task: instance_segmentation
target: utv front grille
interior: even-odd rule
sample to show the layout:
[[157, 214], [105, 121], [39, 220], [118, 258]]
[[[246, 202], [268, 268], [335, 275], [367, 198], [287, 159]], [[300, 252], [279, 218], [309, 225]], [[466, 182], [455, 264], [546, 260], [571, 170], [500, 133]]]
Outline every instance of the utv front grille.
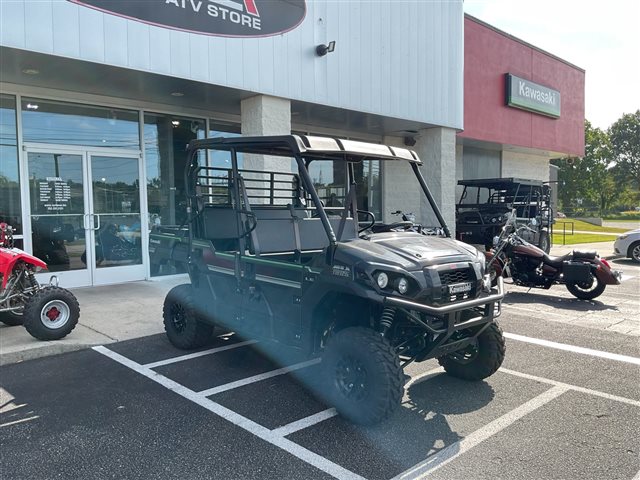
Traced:
[[440, 271], [439, 274], [441, 285], [445, 286], [453, 284], [468, 282], [472, 281], [469, 269], [465, 267], [465, 269], [452, 270], [448, 271]]

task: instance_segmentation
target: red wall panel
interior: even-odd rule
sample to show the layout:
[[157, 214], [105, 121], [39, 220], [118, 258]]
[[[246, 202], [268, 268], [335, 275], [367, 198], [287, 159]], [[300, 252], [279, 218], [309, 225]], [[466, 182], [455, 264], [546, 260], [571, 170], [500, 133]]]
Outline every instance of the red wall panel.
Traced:
[[[470, 18], [465, 16], [464, 124], [464, 130], [459, 137], [508, 145], [518, 146], [580, 156], [584, 154], [584, 95], [585, 75], [584, 71], [527, 45]], [[505, 76], [506, 72], [552, 88], [561, 93], [561, 116], [557, 119], [505, 106]]]

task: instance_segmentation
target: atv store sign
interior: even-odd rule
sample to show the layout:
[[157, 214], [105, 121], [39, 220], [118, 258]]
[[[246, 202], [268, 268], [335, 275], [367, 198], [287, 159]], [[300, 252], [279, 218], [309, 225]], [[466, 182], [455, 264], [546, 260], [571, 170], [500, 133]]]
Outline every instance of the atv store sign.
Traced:
[[561, 99], [560, 92], [508, 73], [506, 75], [506, 105], [556, 118], [560, 118], [561, 107], [560, 103]]
[[112, 0], [68, 0], [72, 2], [108, 13], [158, 26], [200, 34], [233, 37], [260, 37], [280, 34], [296, 28], [306, 16], [306, 4], [304, 0], [140, 0], [134, 1]]

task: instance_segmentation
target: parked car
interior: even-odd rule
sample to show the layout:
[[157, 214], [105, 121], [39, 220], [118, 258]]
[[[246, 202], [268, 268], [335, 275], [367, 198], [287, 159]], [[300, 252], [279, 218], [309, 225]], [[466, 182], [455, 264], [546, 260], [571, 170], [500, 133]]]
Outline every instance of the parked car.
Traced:
[[640, 263], [640, 228], [638, 229], [632, 230], [618, 236], [614, 244], [614, 250], [616, 255], [623, 255], [639, 263]]

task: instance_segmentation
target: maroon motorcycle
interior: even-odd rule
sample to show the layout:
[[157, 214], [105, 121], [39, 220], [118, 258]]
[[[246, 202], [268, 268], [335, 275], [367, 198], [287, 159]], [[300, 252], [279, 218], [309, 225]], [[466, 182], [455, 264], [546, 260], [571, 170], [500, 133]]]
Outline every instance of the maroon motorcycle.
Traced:
[[517, 226], [515, 222], [516, 214], [512, 212], [499, 237], [494, 238], [494, 249], [485, 253], [487, 260], [487, 270], [495, 281], [496, 277], [511, 278], [514, 284], [526, 287], [547, 289], [556, 284], [564, 284], [571, 294], [580, 299], [587, 300], [595, 299], [603, 293], [607, 285], [619, 285], [622, 272], [612, 269], [606, 259], [600, 258], [594, 251], [576, 251], [557, 257], [548, 256], [543, 250], [521, 238], [518, 233], [525, 229], [531, 229], [527, 226]]
[[49, 285], [40, 285], [35, 277], [36, 271], [47, 269], [47, 265], [41, 260], [13, 246], [13, 229], [5, 223], [0, 223], [0, 322], [10, 326], [22, 324], [33, 337], [42, 340], [58, 340], [70, 333], [77, 324], [79, 316], [79, 307], [77, 299], [70, 291], [57, 286], [57, 278], [52, 276]]

